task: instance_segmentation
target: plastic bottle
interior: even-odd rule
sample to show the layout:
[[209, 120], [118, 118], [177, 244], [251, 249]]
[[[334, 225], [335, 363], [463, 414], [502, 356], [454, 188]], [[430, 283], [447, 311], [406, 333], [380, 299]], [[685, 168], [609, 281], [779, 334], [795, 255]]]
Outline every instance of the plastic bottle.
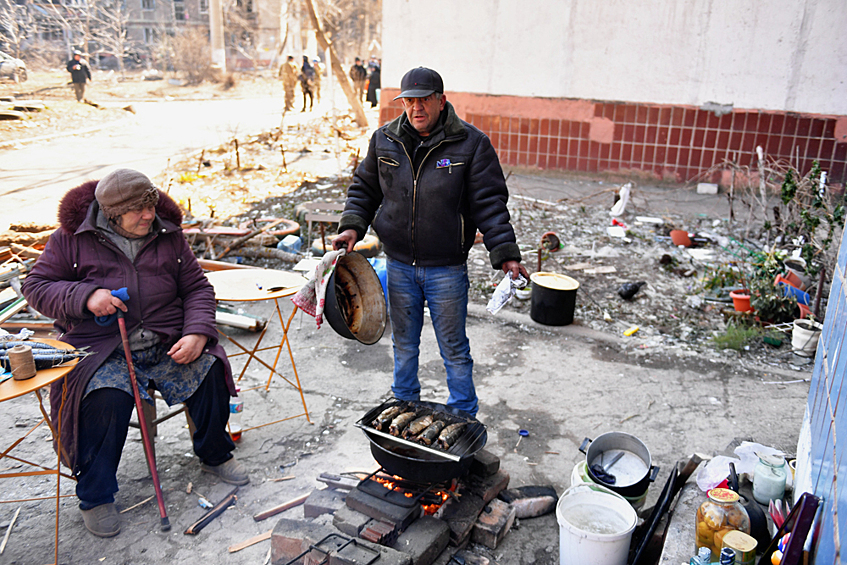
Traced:
[[236, 396], [230, 398], [229, 409], [230, 414], [228, 424], [228, 429], [233, 441], [237, 441], [241, 438], [242, 432], [242, 425], [243, 401], [237, 394], [241, 390], [236, 388]]

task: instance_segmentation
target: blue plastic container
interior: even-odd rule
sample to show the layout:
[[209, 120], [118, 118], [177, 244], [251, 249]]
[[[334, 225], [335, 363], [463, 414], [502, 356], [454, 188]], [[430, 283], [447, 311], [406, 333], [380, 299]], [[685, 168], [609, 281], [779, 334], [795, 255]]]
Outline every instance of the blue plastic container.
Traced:
[[302, 242], [301, 238], [290, 233], [277, 243], [277, 249], [279, 249], [291, 253], [299, 253], [302, 246]]
[[783, 282], [779, 282], [777, 285], [782, 287], [784, 296], [790, 296], [792, 295], [796, 297], [798, 304], [801, 304], [805, 306], [809, 306], [810, 299], [810, 295], [806, 292], [802, 291], [797, 288]]
[[387, 286], [387, 267], [386, 260], [381, 258], [370, 258], [368, 260], [377, 274], [382, 287], [386, 302], [388, 301]]

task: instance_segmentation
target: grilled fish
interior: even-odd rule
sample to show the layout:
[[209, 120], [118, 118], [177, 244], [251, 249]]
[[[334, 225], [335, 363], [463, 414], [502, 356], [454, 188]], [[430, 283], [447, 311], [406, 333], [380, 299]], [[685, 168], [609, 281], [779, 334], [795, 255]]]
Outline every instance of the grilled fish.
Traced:
[[372, 426], [378, 430], [383, 431], [390, 424], [392, 420], [402, 412], [402, 408], [398, 405], [387, 408], [381, 412], [372, 422]]
[[446, 424], [443, 420], [436, 420], [415, 438], [418, 442], [428, 446], [437, 438], [439, 433], [443, 430]]
[[389, 428], [389, 434], [399, 437], [401, 432], [410, 424], [415, 417], [416, 413], [417, 412], [411, 411], [400, 414], [391, 421]]
[[437, 440], [437, 445], [445, 450], [449, 449], [457, 440], [466, 426], [466, 423], [455, 423], [444, 428], [440, 433]]
[[433, 423], [433, 418], [432, 414], [428, 414], [417, 419], [411, 422], [407, 428], [403, 432], [402, 437], [408, 439], [413, 437], [424, 431], [427, 427]]

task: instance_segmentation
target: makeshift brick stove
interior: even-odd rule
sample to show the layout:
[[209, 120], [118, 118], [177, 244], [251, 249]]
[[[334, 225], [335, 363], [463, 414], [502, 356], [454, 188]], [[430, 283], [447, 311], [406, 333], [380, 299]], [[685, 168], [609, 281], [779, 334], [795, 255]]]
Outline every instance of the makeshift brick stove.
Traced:
[[[450, 418], [467, 420], [467, 430], [447, 453], [435, 453], [398, 438], [387, 439], [376, 430], [365, 428], [387, 405], [383, 405], [370, 411], [357, 423], [371, 439], [372, 453], [382, 468], [356, 483], [345, 477], [324, 474], [319, 478], [333, 489], [347, 491], [342, 506], [332, 509], [334, 529], [323, 526], [301, 536], [303, 544], [297, 545], [295, 535], [287, 532], [295, 527], [291, 520], [283, 520], [274, 531], [274, 565], [284, 565], [298, 553], [311, 551], [317, 557], [290, 562], [317, 563], [348, 563], [342, 553], [358, 551], [357, 544], [380, 551], [379, 563], [429, 565], [450, 545], [462, 549], [471, 539], [494, 549], [514, 522], [515, 508], [495, 498], [509, 485], [509, 474], [500, 469], [500, 459], [483, 449], [487, 436], [484, 426], [464, 413], [431, 403], [415, 403], [426, 408], [446, 412]], [[348, 541], [336, 554], [314, 551], [314, 544], [338, 532]], [[305, 516], [317, 515], [306, 500]], [[287, 542], [288, 551], [282, 551]]]

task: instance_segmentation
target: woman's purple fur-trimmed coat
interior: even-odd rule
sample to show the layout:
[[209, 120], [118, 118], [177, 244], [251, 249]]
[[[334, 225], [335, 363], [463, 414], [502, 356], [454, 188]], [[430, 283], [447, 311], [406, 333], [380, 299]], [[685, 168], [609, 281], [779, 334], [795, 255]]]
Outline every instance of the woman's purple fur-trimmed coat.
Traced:
[[66, 377], [51, 386], [51, 417], [55, 423], [58, 417], [63, 381], [67, 381], [67, 397], [61, 416], [62, 445], [68, 457], [62, 461], [75, 472], [77, 444], [77, 416], [84, 391], [93, 373], [122, 342], [117, 322], [107, 327], [97, 326], [93, 314], [85, 308], [89, 296], [99, 288], [113, 290], [126, 287], [130, 298], [125, 316], [128, 334], [143, 322], [145, 328], [157, 332], [168, 346], [186, 334], [202, 334], [209, 338], [204, 351], [224, 361], [230, 394], [236, 394], [230, 367], [223, 348], [219, 345], [215, 319], [215, 294], [185, 239], [180, 228], [182, 214], [176, 203], [160, 190], [156, 212], [160, 222], [158, 232], [138, 253], [134, 263], [95, 228], [97, 209], [94, 193], [98, 181], [89, 181], [69, 191], [59, 205], [60, 228], [51, 235], [43, 253], [22, 284], [23, 292], [29, 304], [44, 315], [55, 319], [55, 326], [61, 334], [58, 338], [78, 348], [88, 346], [93, 354], [82, 360]]

